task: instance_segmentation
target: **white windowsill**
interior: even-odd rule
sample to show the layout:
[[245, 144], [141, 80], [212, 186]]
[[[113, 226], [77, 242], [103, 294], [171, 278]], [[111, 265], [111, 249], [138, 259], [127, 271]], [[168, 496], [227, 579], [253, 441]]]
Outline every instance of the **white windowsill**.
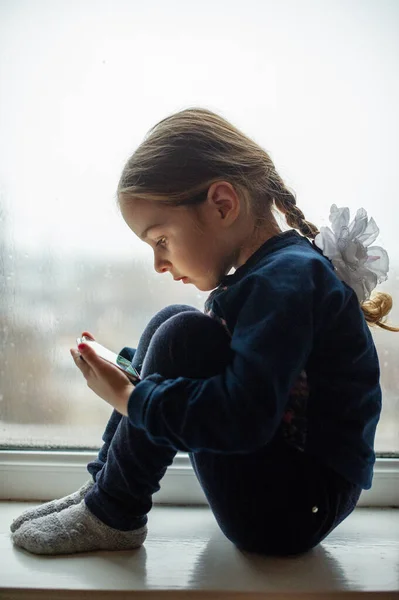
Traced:
[[[48, 500], [64, 496], [78, 489], [89, 477], [86, 468], [87, 463], [95, 458], [97, 452], [65, 451], [14, 451], [0, 451], [0, 499], [9, 500]], [[208, 504], [192, 469], [188, 456], [184, 454], [178, 454], [161, 482], [161, 489], [153, 498], [155, 503], [168, 504]], [[374, 471], [373, 488], [362, 493], [358, 506], [371, 506], [388, 507], [399, 506], [399, 459], [378, 459]]]
[[27, 503], [0, 502], [0, 599], [5, 600], [42, 600], [109, 599], [130, 598], [151, 600], [160, 598], [179, 599], [250, 599], [289, 600], [310, 598], [314, 600], [345, 597], [369, 599], [379, 598], [390, 599], [399, 598], [399, 511], [395, 509], [372, 509], [358, 508], [316, 549], [299, 557], [273, 558], [239, 552], [221, 533], [208, 507], [177, 507], [155, 506], [149, 516], [149, 534], [144, 546], [138, 550], [121, 552], [100, 552], [54, 557], [41, 557], [32, 555], [13, 546], [9, 534], [9, 522], [27, 508]]

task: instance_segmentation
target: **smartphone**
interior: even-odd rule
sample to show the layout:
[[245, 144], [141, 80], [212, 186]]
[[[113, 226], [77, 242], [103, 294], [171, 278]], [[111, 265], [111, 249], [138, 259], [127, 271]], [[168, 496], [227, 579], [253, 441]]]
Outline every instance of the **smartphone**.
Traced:
[[91, 347], [100, 357], [122, 370], [132, 383], [136, 384], [141, 380], [138, 372], [131, 364], [131, 362], [122, 356], [115, 353], [95, 341], [84, 336], [76, 339], [77, 345], [84, 343]]

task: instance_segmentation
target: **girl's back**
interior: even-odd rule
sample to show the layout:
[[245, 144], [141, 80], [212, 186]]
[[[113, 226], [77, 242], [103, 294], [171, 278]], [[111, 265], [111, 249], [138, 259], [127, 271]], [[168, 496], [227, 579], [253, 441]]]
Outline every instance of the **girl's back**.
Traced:
[[[246, 445], [259, 446], [270, 441], [280, 424], [280, 432], [288, 442], [313, 455], [351, 481], [365, 488], [370, 488], [375, 455], [373, 449], [375, 431], [381, 408], [378, 359], [372, 338], [354, 292], [336, 276], [333, 265], [305, 238], [293, 231], [289, 231], [266, 242], [247, 262], [232, 275], [225, 277], [220, 288], [211, 294], [206, 307], [208, 313], [224, 323], [232, 338], [232, 347], [237, 355], [230, 374], [232, 380], [236, 377], [251, 383], [246, 386], [247, 433], [239, 443], [241, 449]], [[240, 418], [240, 425], [245, 431], [246, 419]], [[256, 421], [253, 416], [257, 410], [262, 417]]]

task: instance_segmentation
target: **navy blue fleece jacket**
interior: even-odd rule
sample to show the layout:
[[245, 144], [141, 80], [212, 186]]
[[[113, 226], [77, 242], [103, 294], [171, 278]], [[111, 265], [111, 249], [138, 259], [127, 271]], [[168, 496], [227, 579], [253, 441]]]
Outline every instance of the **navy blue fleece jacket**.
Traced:
[[170, 381], [157, 374], [149, 376], [137, 385], [128, 402], [128, 417], [135, 426], [144, 429], [154, 442], [170, 445], [178, 450], [192, 452], [203, 450], [225, 453], [244, 453], [254, 451], [269, 442], [278, 432], [287, 409], [290, 393], [301, 374], [306, 372], [308, 392], [306, 407], [306, 434], [302, 450], [313, 455], [351, 481], [367, 489], [371, 486], [374, 455], [374, 439], [381, 408], [381, 392], [379, 382], [379, 364], [374, 344], [354, 291], [336, 277], [333, 266], [308, 240], [293, 230], [267, 240], [233, 275], [226, 276], [217, 289], [210, 294], [206, 304], [206, 313], [224, 323], [231, 335], [232, 361], [224, 372], [208, 379], [178, 378]]

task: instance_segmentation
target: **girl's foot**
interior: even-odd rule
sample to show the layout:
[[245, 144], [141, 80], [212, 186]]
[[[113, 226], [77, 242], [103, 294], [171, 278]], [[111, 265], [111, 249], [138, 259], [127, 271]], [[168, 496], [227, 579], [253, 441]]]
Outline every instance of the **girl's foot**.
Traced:
[[34, 554], [66, 554], [99, 550], [126, 550], [136, 548], [142, 545], [147, 535], [147, 525], [131, 531], [121, 531], [110, 527], [102, 522], [90, 512], [83, 499], [79, 504], [75, 504], [59, 512], [54, 512], [46, 516], [26, 522], [15, 531], [12, 536], [14, 544]]
[[94, 484], [93, 480], [88, 480], [79, 490], [65, 497], [48, 502], [35, 508], [29, 509], [23, 513], [13, 521], [10, 527], [10, 531], [14, 532], [25, 522], [40, 518], [55, 512], [59, 512], [72, 505], [79, 503]]

